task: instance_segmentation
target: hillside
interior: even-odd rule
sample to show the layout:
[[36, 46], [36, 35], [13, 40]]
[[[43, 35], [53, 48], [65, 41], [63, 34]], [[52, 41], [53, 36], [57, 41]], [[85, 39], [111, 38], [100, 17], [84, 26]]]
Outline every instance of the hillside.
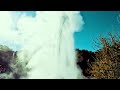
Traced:
[[10, 49], [6, 46], [0, 45], [0, 79], [18, 79], [22, 76], [26, 76], [27, 74], [26, 73], [26, 69], [23, 63], [19, 62], [17, 59], [17, 52], [15, 52]]

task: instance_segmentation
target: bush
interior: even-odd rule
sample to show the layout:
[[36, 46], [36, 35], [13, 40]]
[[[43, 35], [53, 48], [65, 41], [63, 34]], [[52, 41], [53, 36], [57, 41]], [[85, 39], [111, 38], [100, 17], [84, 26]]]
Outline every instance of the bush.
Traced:
[[120, 38], [119, 36], [115, 34], [116, 35], [113, 35], [109, 33], [110, 38], [100, 37], [100, 41], [102, 45], [102, 48], [96, 52], [96, 55], [95, 62], [92, 63], [89, 69], [87, 69], [88, 73], [92, 74], [91, 75], [91, 78], [100, 79], [120, 79]]

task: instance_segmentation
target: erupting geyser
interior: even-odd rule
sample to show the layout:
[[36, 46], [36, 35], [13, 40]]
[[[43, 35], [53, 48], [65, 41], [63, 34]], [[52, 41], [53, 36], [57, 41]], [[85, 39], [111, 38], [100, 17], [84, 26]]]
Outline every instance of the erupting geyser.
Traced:
[[[10, 27], [5, 29], [9, 31], [9, 32], [13, 31], [15, 33], [8, 35], [10, 36], [12, 35], [13, 38], [11, 39], [8, 37], [10, 42], [10, 40], [16, 42], [20, 44], [22, 48], [18, 51], [18, 58], [19, 62], [23, 63], [25, 67], [26, 69], [26, 67], [32, 69], [26, 74], [28, 74], [27, 78], [29, 79], [73, 79], [82, 78], [82, 74], [81, 74], [80, 70], [78, 70], [76, 63], [75, 53], [74, 46], [73, 33], [76, 31], [80, 30], [80, 29], [83, 24], [84, 23], [79, 11], [36, 11], [36, 16], [34, 17], [27, 16], [27, 15], [21, 12], [22, 13], [14, 12], [0, 12], [0, 14], [3, 13], [9, 16], [10, 21], [12, 20], [13, 21], [8, 23], [12, 23]], [[2, 18], [6, 18], [3, 14]], [[20, 77], [22, 78], [26, 78], [27, 77]], [[16, 38], [16, 39], [12, 39], [14, 38]], [[12, 30], [15, 29], [17, 30]]]

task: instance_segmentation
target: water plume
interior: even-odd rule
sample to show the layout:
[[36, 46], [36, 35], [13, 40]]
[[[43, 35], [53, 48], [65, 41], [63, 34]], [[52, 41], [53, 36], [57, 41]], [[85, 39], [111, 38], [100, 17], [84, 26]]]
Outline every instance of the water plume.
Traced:
[[[28, 73], [27, 71], [28, 76], [26, 77], [29, 79], [72, 79], [83, 78], [80, 70], [78, 70], [76, 63], [75, 53], [74, 46], [74, 42], [73, 33], [77, 31], [80, 31], [84, 23], [83, 20], [82, 16], [81, 16], [79, 11], [36, 11], [36, 16], [34, 17], [30, 17], [24, 14], [19, 13], [18, 15], [13, 15], [12, 18], [13, 27], [17, 28], [16, 36], [17, 39], [12, 39], [10, 40], [16, 41], [23, 47], [19, 50], [17, 55], [18, 57], [19, 62], [24, 64], [25, 69], [26, 67], [31, 69]], [[10, 27], [8, 28], [11, 28], [11, 25], [9, 25]], [[27, 78], [25, 77], [20, 77], [23, 78]], [[15, 13], [17, 12], [13, 12], [11, 13]], [[10, 29], [13, 30], [13, 29], [14, 28]], [[17, 34], [20, 33], [20, 35]]]

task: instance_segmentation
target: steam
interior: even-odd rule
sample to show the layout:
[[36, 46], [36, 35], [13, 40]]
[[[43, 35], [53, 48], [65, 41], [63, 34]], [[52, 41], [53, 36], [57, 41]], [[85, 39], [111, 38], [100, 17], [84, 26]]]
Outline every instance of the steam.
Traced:
[[[67, 79], [71, 78], [72, 79], [77, 79], [79, 74], [79, 78], [82, 78], [81, 72], [78, 69], [76, 65], [76, 61], [74, 47], [73, 33], [77, 31], [80, 31], [84, 23], [79, 11], [36, 11], [36, 16], [34, 17], [30, 17], [25, 14], [21, 12], [0, 12], [0, 19], [4, 18], [3, 17], [7, 18], [3, 20], [5, 25], [1, 24], [2, 22], [0, 24], [0, 30], [1, 28], [5, 30], [3, 37], [1, 37], [9, 41], [11, 41], [18, 44], [22, 47], [18, 52], [18, 62], [22, 63], [23, 64], [25, 68], [29, 68], [32, 70], [27, 73], [28, 75], [27, 79], [49, 79], [53, 78], [54, 79], [58, 79], [62, 78]], [[27, 78], [25, 77], [20, 77], [23, 78]]]

